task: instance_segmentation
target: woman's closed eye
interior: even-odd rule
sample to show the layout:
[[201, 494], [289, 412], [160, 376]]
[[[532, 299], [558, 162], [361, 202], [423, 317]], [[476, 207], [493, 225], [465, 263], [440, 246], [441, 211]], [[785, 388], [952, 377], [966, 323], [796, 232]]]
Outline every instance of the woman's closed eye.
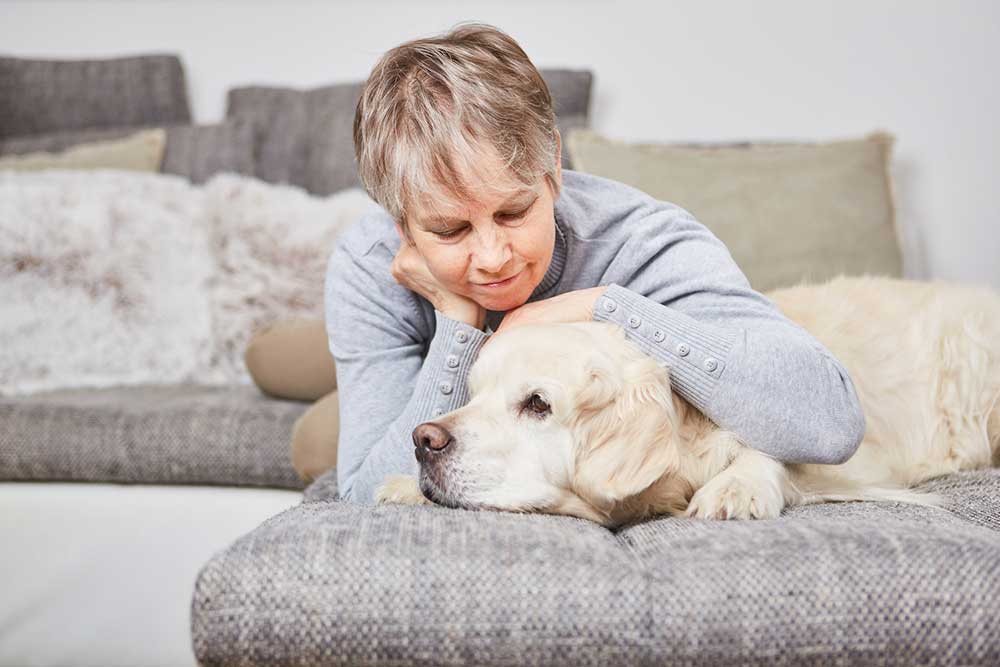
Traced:
[[[432, 232], [440, 238], [453, 238], [457, 236], [468, 228], [467, 225], [459, 228], [445, 232]], [[524, 217], [530, 208], [529, 208], [517, 213], [510, 213], [500, 214], [500, 218], [507, 220], [516, 220]]]

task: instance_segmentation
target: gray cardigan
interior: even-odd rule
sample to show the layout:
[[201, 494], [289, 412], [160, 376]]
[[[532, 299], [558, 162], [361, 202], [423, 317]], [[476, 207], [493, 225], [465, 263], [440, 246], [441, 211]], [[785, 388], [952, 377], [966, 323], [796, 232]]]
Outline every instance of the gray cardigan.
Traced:
[[[563, 188], [554, 208], [556, 239], [550, 267], [528, 301], [534, 302], [567, 292], [607, 284], [608, 289], [596, 302], [591, 318], [618, 323], [641, 349], [669, 366], [673, 389], [721, 427], [737, 434], [745, 444], [785, 462], [841, 463], [852, 456], [862, 439], [867, 425], [853, 384], [842, 364], [808, 332], [782, 315], [770, 300], [752, 289], [723, 243], [684, 209], [614, 180], [563, 169]], [[353, 224], [339, 236], [329, 260], [325, 284], [325, 314], [330, 349], [335, 361], [340, 410], [337, 474], [340, 497], [368, 505], [387, 473], [418, 474], [411, 432], [418, 425], [468, 403], [467, 376], [482, 344], [502, 320], [503, 312], [488, 311], [486, 332], [443, 315], [421, 296], [396, 283], [389, 268], [401, 243], [391, 217], [381, 208]]]

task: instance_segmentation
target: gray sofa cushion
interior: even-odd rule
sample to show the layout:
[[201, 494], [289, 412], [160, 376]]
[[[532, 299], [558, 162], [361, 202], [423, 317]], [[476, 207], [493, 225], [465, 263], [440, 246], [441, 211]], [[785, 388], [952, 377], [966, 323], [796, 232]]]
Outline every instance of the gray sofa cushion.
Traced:
[[132, 127], [190, 123], [191, 119], [183, 68], [178, 56], [161, 54], [95, 60], [61, 60], [0, 57], [0, 138], [42, 134], [58, 131], [91, 128]]
[[[216, 173], [229, 172], [252, 176], [254, 172], [254, 129], [246, 120], [236, 119], [217, 124], [199, 125], [174, 125], [165, 127], [167, 142], [160, 172], [182, 176], [197, 184], [203, 183]], [[0, 155], [18, 155], [38, 151], [56, 152], [85, 143], [126, 137], [137, 132], [138, 128], [120, 127], [65, 131], [33, 136], [0, 139]]]
[[255, 128], [255, 176], [267, 182], [297, 185], [316, 195], [325, 196], [346, 188], [359, 186], [354, 159], [352, 129], [354, 108], [361, 89], [361, 83], [346, 83], [308, 90], [254, 86], [231, 89], [227, 95], [227, 118], [247, 118]]
[[792, 508], [773, 521], [724, 522], [660, 518], [612, 532], [584, 520], [568, 517], [450, 509], [437, 506], [364, 506], [338, 500], [327, 473], [307, 490], [303, 504], [275, 516], [214, 557], [199, 573], [192, 603], [192, 641], [200, 665], [608, 665], [612, 664], [705, 665], [1000, 665], [1000, 470], [959, 473], [924, 485], [949, 497], [948, 509], [881, 503], [844, 503]]
[[197, 484], [270, 487], [300, 489], [304, 486], [290, 462], [290, 436], [295, 419], [305, 411], [309, 404], [266, 397], [255, 386], [218, 387], [177, 385], [63, 390], [16, 397], [0, 397], [0, 480], [69, 480], [132, 483]]
[[[227, 95], [227, 118], [249, 118], [256, 129], [256, 177], [271, 183], [286, 183], [302, 187], [312, 194], [327, 195], [348, 187], [360, 187], [353, 146], [353, 118], [363, 82], [350, 82], [306, 90], [287, 88], [252, 86], [231, 89]], [[539, 70], [548, 85], [554, 101], [558, 126], [564, 138], [571, 129], [587, 127], [592, 77], [591, 71]], [[563, 167], [572, 168], [564, 145]]]
[[333, 468], [315, 479], [312, 483], [307, 486], [303, 494], [303, 502], [321, 502], [339, 499], [339, 494], [338, 490], [336, 468]]

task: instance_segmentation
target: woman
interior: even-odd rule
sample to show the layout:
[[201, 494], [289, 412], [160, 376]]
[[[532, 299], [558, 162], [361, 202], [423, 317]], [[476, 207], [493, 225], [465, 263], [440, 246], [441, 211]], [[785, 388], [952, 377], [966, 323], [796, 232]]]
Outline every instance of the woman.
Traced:
[[561, 143], [547, 86], [517, 42], [490, 25], [464, 25], [439, 38], [413, 40], [387, 52], [371, 72], [356, 110], [354, 136], [359, 172], [368, 194], [384, 209], [361, 220], [343, 233], [331, 255], [325, 283], [326, 328], [335, 361], [340, 412], [337, 477], [342, 499], [372, 504], [374, 491], [388, 473], [418, 474], [411, 437], [414, 427], [467, 403], [466, 375], [488, 337], [528, 322], [616, 321], [641, 348], [670, 367], [675, 390], [722, 427], [738, 434], [746, 444], [786, 462], [840, 463], [850, 457], [863, 437], [866, 422], [852, 383], [843, 367], [824, 347], [752, 289], [723, 244], [684, 209], [617, 182], [561, 168]]

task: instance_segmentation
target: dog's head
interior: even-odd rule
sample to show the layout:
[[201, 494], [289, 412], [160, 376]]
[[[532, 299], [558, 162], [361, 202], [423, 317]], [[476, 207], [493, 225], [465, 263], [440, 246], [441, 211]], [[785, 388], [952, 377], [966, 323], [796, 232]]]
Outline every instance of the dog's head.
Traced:
[[610, 514], [617, 504], [647, 489], [653, 482], [676, 469], [679, 461], [677, 409], [666, 369], [628, 340], [620, 326], [600, 322], [523, 325], [497, 335], [482, 350], [469, 375], [470, 400], [464, 407], [418, 426], [413, 432], [422, 492], [433, 501], [444, 506], [567, 514], [611, 525]]

